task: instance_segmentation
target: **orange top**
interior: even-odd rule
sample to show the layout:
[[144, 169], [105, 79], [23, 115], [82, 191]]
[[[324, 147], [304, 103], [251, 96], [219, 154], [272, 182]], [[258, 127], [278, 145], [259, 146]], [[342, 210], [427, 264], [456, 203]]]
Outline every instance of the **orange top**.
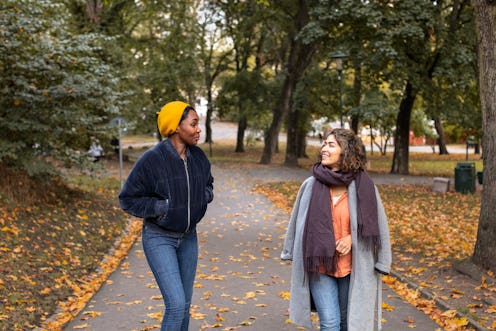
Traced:
[[[333, 203], [331, 194], [331, 210], [333, 221], [334, 235], [336, 241], [351, 234], [351, 230], [347, 192], [342, 193]], [[348, 254], [344, 255], [338, 255], [338, 259], [336, 271], [333, 273], [329, 273], [329, 275], [335, 277], [339, 278], [347, 276], [351, 273], [352, 265], [352, 249]]]

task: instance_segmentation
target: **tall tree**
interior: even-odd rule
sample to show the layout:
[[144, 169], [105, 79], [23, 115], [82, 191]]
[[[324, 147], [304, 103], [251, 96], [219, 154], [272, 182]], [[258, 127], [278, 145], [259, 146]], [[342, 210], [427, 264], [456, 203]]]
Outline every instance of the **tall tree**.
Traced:
[[471, 21], [470, 11], [466, 9], [469, 4], [469, 0], [454, 0], [441, 2], [422, 0], [413, 1], [394, 1], [394, 5], [386, 4], [380, 4], [383, 8], [382, 24], [378, 32], [380, 36], [380, 42], [376, 44], [376, 50], [387, 61], [381, 72], [391, 83], [392, 88], [402, 90], [403, 97], [399, 105], [394, 143], [395, 147], [391, 172], [395, 173], [408, 174], [410, 117], [418, 96], [423, 94], [431, 88], [433, 80], [439, 75], [443, 75], [447, 68], [453, 69], [456, 61], [471, 61], [465, 56], [454, 56], [448, 49], [457, 49], [450, 46], [460, 42], [460, 33], [456, 33], [466, 27], [465, 20]]
[[[292, 100], [295, 89], [298, 82], [302, 77], [306, 69], [310, 63], [313, 55], [317, 49], [319, 43], [318, 39], [303, 37], [303, 30], [310, 28], [306, 25], [310, 22], [309, 6], [306, 0], [300, 0], [293, 2], [288, 2], [280, 3], [282, 9], [290, 19], [291, 24], [287, 36], [289, 44], [289, 51], [284, 66], [284, 77], [282, 87], [273, 110], [273, 116], [271, 124], [265, 136], [265, 141], [264, 148], [260, 163], [270, 165], [273, 153], [277, 150], [278, 136], [282, 126], [292, 108]], [[289, 165], [295, 164], [296, 160], [296, 145], [292, 138], [296, 131], [294, 131], [288, 142], [286, 159], [285, 163]]]
[[226, 40], [225, 31], [221, 28], [222, 24], [222, 20], [215, 8], [209, 8], [208, 4], [201, 12], [200, 22], [199, 23], [202, 43], [198, 45], [199, 51], [198, 58], [201, 64], [199, 70], [202, 72], [204, 81], [204, 91], [207, 101], [207, 110], [205, 124], [206, 131], [205, 138], [205, 143], [213, 143], [212, 134], [212, 129], [211, 125], [214, 108], [214, 83], [221, 73], [227, 70], [231, 61], [232, 47], [227, 45]]
[[328, 57], [339, 49], [343, 53], [348, 56], [344, 64], [348, 64], [343, 71], [343, 83], [347, 82], [346, 77], [351, 77], [352, 81], [351, 87], [348, 91], [344, 89], [345, 98], [343, 104], [343, 113], [349, 115], [351, 122], [351, 129], [358, 133], [359, 131], [359, 122], [364, 119], [365, 113], [355, 111], [348, 114], [347, 110], [352, 108], [356, 109], [360, 109], [360, 104], [365, 94], [371, 89], [381, 84], [380, 80], [381, 66], [376, 64], [377, 60], [374, 53], [375, 49], [371, 46], [379, 42], [377, 31], [378, 24], [381, 16], [379, 8], [369, 2], [358, 0], [348, 0], [340, 3], [335, 10], [330, 11], [329, 15], [334, 21], [332, 33], [333, 42], [328, 44], [334, 49], [328, 49]]
[[[256, 104], [258, 98], [251, 93], [261, 87], [255, 85], [260, 81], [256, 78], [261, 76], [260, 71], [266, 62], [261, 60], [259, 56], [263, 51], [267, 37], [271, 34], [270, 19], [273, 9], [268, 5], [262, 2], [254, 1], [231, 0], [227, 1], [211, 1], [211, 5], [214, 15], [221, 17], [218, 23], [223, 25], [224, 35], [232, 46], [232, 61], [233, 77], [225, 81], [227, 85], [222, 89], [229, 92], [235, 102], [236, 114], [235, 118], [238, 124], [235, 152], [244, 152], [244, 142], [245, 132], [248, 128], [250, 118], [255, 114], [253, 108], [263, 107], [263, 103]], [[254, 78], [252, 82], [247, 81], [248, 78]], [[226, 106], [226, 98], [223, 98], [224, 106]]]
[[[297, 166], [298, 162], [298, 157], [303, 155], [302, 150], [306, 146], [305, 141], [306, 137], [305, 126], [310, 117], [305, 108], [295, 102], [296, 93], [298, 89], [307, 89], [303, 78], [308, 68], [311, 64], [315, 54], [321, 46], [324, 40], [329, 36], [323, 24], [319, 20], [320, 7], [316, 6], [313, 2], [309, 1], [308, 3], [301, 6], [297, 15], [299, 18], [295, 23], [297, 35], [293, 37], [295, 40], [291, 44], [289, 65], [294, 74], [294, 78], [291, 95], [289, 97], [289, 109], [287, 121], [287, 142], [285, 160], [285, 166]], [[295, 57], [291, 61], [291, 56]]]
[[33, 175], [55, 171], [46, 160], [50, 157], [62, 160], [67, 164], [83, 163], [90, 136], [105, 137], [106, 125], [123, 105], [122, 95], [118, 89], [118, 81], [110, 67], [100, 56], [105, 45], [110, 40], [105, 36], [94, 34], [74, 33], [69, 24], [71, 16], [64, 4], [41, 0], [29, 0], [21, 2], [8, 0], [0, 4], [0, 37], [2, 41], [0, 46], [0, 162], [10, 166], [24, 169]]
[[496, 2], [487, 0], [472, 0], [477, 26], [478, 55], [481, 109], [483, 114], [482, 120], [483, 132], [482, 142], [483, 150], [483, 181], [484, 189], [482, 194], [480, 218], [473, 258], [474, 262], [485, 269], [496, 271], [496, 229], [496, 215], [493, 210], [496, 203], [496, 83]]
[[129, 67], [127, 77], [135, 82], [135, 97], [132, 101], [133, 120], [143, 120], [143, 124], [151, 131], [156, 129], [155, 120], [156, 113], [166, 102], [177, 99], [194, 105], [204, 82], [199, 65], [199, 45], [203, 43], [201, 29], [198, 23], [198, 7], [199, 1], [193, 0], [158, 2], [151, 0], [138, 1], [137, 16], [133, 13], [127, 13], [126, 17], [133, 17], [127, 25], [131, 39], [127, 47], [130, 56], [126, 58], [124, 64]]

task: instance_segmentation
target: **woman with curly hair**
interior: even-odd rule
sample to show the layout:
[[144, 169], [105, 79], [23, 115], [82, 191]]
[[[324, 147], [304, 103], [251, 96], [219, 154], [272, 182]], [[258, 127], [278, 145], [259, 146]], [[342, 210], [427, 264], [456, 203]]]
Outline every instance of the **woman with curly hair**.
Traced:
[[292, 260], [292, 272], [290, 306], [290, 319], [296, 324], [312, 328], [310, 313], [315, 308], [319, 317], [321, 331], [339, 330], [360, 331], [374, 330], [374, 322], [377, 322], [377, 329], [381, 330], [381, 274], [389, 274], [391, 262], [391, 250], [387, 218], [378, 191], [366, 171], [366, 160], [362, 140], [351, 130], [337, 128], [326, 132], [320, 154], [320, 161], [313, 166], [313, 176], [305, 180], [299, 190], [290, 219], [281, 256], [282, 260]]

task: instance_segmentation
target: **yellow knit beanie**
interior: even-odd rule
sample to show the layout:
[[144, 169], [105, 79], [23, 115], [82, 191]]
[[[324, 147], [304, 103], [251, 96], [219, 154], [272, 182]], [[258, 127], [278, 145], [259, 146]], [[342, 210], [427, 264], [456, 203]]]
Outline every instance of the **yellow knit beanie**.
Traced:
[[166, 104], [161, 108], [160, 112], [157, 112], [158, 115], [157, 122], [160, 133], [164, 136], [169, 136], [174, 133], [179, 125], [180, 120], [185, 110], [189, 105], [181, 101], [173, 101]]

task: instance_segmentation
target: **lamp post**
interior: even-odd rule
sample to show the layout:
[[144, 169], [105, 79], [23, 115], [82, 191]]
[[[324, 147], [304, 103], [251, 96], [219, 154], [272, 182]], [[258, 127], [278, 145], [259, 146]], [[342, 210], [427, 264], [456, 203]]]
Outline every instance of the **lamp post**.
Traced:
[[331, 58], [336, 61], [336, 69], [338, 74], [339, 88], [339, 106], [340, 124], [342, 128], [343, 126], [343, 119], [342, 98], [342, 78], [343, 64], [343, 60], [348, 56], [342, 53], [338, 52], [334, 54], [333, 54]]
[[122, 190], [123, 184], [123, 163], [122, 142], [122, 132], [127, 130], [126, 126], [127, 124], [125, 119], [121, 117], [115, 117], [110, 121], [110, 125], [113, 126], [117, 126], [118, 130], [118, 138], [119, 146], [118, 144], [119, 152], [119, 175], [121, 188]]

